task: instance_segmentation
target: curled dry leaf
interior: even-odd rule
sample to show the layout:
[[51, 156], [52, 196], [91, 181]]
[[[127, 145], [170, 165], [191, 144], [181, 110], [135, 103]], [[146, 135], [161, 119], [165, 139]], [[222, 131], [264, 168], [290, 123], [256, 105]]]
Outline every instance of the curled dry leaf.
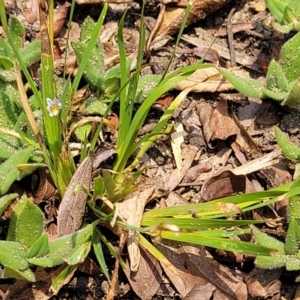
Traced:
[[33, 195], [34, 201], [35, 204], [39, 204], [42, 200], [47, 200], [51, 198], [55, 195], [56, 191], [56, 189], [50, 175], [48, 170], [40, 168], [39, 170], [38, 168], [39, 180], [39, 185], [37, 189], [35, 189], [35, 191]]
[[59, 207], [57, 223], [58, 236], [63, 236], [74, 232], [79, 229], [82, 223], [82, 219], [85, 211], [86, 203], [88, 195], [86, 193], [82, 188], [89, 190], [91, 179], [93, 160], [92, 156], [87, 156], [83, 161], [78, 168], [72, 178], [67, 189]]
[[54, 37], [57, 37], [59, 34], [65, 23], [68, 13], [69, 7], [72, 5], [68, 2], [66, 2], [54, 11]]
[[157, 291], [160, 285], [162, 279], [161, 274], [162, 276], [162, 270], [157, 260], [155, 259], [142, 248], [141, 249], [141, 262], [139, 265], [137, 272], [132, 272], [127, 261], [126, 269], [124, 271], [130, 284], [132, 288], [138, 296], [142, 299], [151, 299]]
[[228, 111], [228, 105], [226, 100], [225, 99], [221, 99], [218, 104], [212, 115], [210, 125], [212, 134], [211, 139], [214, 140], [218, 139], [221, 140], [226, 140], [229, 136], [236, 135], [239, 131], [238, 127], [237, 126], [231, 117], [229, 116]]

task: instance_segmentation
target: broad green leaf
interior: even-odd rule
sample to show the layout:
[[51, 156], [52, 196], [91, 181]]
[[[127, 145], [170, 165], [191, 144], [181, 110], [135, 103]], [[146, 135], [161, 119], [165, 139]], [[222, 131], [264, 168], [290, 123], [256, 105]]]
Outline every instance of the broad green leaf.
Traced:
[[282, 70], [281, 66], [273, 59], [270, 63], [268, 69], [267, 75], [266, 82], [267, 89], [278, 93], [287, 91], [288, 87], [288, 83], [284, 73]]
[[[3, 38], [0, 38], [0, 57], [3, 58], [1, 57], [5, 58], [11, 62], [8, 65], [4, 64], [8, 67], [7, 68], [3, 68], [6, 69], [13, 68], [14, 64], [13, 63], [14, 56], [13, 55], [13, 51], [8, 42], [4, 41]], [[4, 65], [2, 66], [1, 61], [0, 59], [0, 66], [2, 67], [4, 67]]]
[[[99, 38], [99, 34], [107, 12], [108, 7], [107, 3], [105, 3], [102, 10], [94, 29], [88, 42], [86, 42], [87, 45], [85, 54], [83, 58], [82, 59], [75, 77], [73, 81], [72, 88], [75, 92], [77, 90], [82, 76], [83, 74], [87, 69], [87, 65], [90, 60], [90, 57], [95, 45], [97, 42]], [[103, 70], [99, 70], [100, 72]]]
[[286, 265], [287, 258], [286, 256], [281, 254], [282, 255], [270, 256], [257, 256], [255, 260], [255, 265], [256, 265], [261, 268], [266, 269], [275, 269], [280, 268]]
[[48, 235], [45, 233], [41, 235], [31, 247], [28, 252], [27, 258], [28, 256], [28, 258], [45, 256], [49, 251], [49, 242]]
[[263, 91], [263, 93], [264, 97], [262, 98], [268, 98], [278, 101], [282, 101], [287, 98], [288, 94], [287, 92], [277, 91], [278, 92], [270, 90], [265, 88]]
[[290, 91], [286, 98], [282, 103], [282, 105], [285, 105], [293, 107], [294, 105], [295, 107], [299, 106], [300, 102], [299, 98], [300, 88], [300, 78], [298, 78]]
[[20, 55], [21, 55], [25, 65], [28, 66], [29, 66], [33, 63], [40, 58], [41, 54], [41, 41], [39, 40], [34, 40], [34, 41], [26, 45], [22, 48], [20, 50]]
[[0, 215], [4, 214], [3, 213], [12, 201], [18, 197], [18, 194], [16, 193], [11, 193], [13, 194], [8, 194], [1, 197], [0, 200]]
[[278, 255], [282, 254], [283, 255], [285, 254], [284, 243], [283, 243], [276, 239], [262, 232], [257, 228], [255, 226], [251, 226], [252, 231], [254, 235], [255, 239], [258, 244], [266, 247], [271, 248], [277, 251]]
[[46, 256], [32, 258], [28, 258], [28, 262], [34, 265], [45, 267], [52, 267], [63, 263], [69, 258], [84, 244], [90, 240], [95, 226], [95, 224], [90, 224], [84, 228], [72, 234], [60, 237], [53, 241], [49, 242], [49, 252]]
[[265, 85], [261, 83], [256, 80], [249, 78], [248, 78], [241, 76], [236, 75], [224, 69], [220, 68], [218, 68], [219, 72], [240, 92], [241, 92], [251, 97], [260, 98], [264, 98], [264, 94], [263, 92], [265, 88]]
[[[89, 15], [84, 21], [81, 28], [80, 37], [80, 41], [86, 43], [90, 40], [95, 29], [96, 25], [92, 18]], [[96, 43], [97, 45], [97, 42]]]
[[300, 227], [296, 220], [293, 218], [292, 218], [289, 223], [289, 225], [286, 238], [285, 246], [285, 250], [286, 254], [290, 255], [294, 255], [297, 254], [300, 249]]
[[[21, 109], [19, 105], [20, 101], [19, 93], [15, 85], [7, 82], [0, 81], [0, 128], [13, 129], [16, 123], [21, 112]], [[15, 137], [9, 135], [5, 133], [0, 132], [0, 158], [9, 158], [12, 154], [16, 152], [16, 150], [21, 144], [19, 140]]]
[[22, 45], [22, 41], [21, 36], [22, 38], [25, 34], [25, 30], [22, 24], [16, 17], [12, 16], [11, 16], [9, 24], [9, 33], [12, 40], [12, 41], [17, 49], [20, 49]]
[[107, 109], [107, 105], [108, 104], [104, 103], [95, 97], [88, 97], [90, 98], [86, 100], [85, 105], [85, 111], [89, 114], [104, 115]]
[[8, 230], [7, 240], [19, 242], [29, 248], [36, 242], [41, 235], [43, 230], [43, 214], [41, 210], [37, 206], [24, 195], [19, 202], [15, 206], [12, 213]]
[[17, 168], [18, 165], [22, 163], [26, 163], [28, 160], [31, 154], [32, 150], [32, 148], [28, 148], [26, 149], [20, 150], [15, 154], [14, 154], [8, 159], [3, 163], [0, 166], [0, 195], [2, 195], [6, 193], [9, 189], [13, 182], [18, 178], [19, 172]]
[[[103, 51], [101, 47], [96, 45], [95, 45], [91, 52], [89, 59], [87, 63], [86, 68], [84, 74], [85, 79], [92, 85], [92, 87], [102, 90], [104, 90], [104, 81], [105, 69], [104, 64]], [[80, 65], [86, 53], [87, 49], [87, 44], [83, 42], [73, 42], [72, 45], [73, 48]]]
[[300, 259], [294, 256], [287, 256], [286, 263], [286, 267], [287, 271], [296, 271], [300, 270]]
[[19, 170], [19, 175], [17, 179], [18, 180], [20, 180], [25, 177], [31, 174], [40, 168], [46, 168], [47, 166], [46, 164], [42, 163], [29, 163], [25, 164], [20, 164], [17, 166], [18, 172]]
[[[300, 223], [300, 194], [298, 193], [297, 195], [293, 196], [289, 196], [289, 204], [287, 210], [288, 217], [288, 221], [292, 221], [293, 219], [299, 223]], [[300, 236], [300, 231], [299, 234]]]
[[0, 69], [0, 80], [4, 82], [14, 82], [16, 79], [15, 73], [13, 69], [9, 70], [6, 70]]
[[161, 76], [152, 74], [148, 75], [142, 76], [140, 76], [138, 82], [137, 91], [137, 95], [135, 101], [136, 102], [140, 102], [144, 101], [155, 88], [159, 83], [161, 79]]
[[14, 64], [13, 66], [13, 61], [6, 57], [2, 56], [0, 56], [0, 68], [4, 70], [8, 70], [12, 68], [13, 68]]
[[268, 8], [272, 14], [277, 20], [277, 21], [282, 22], [283, 18], [283, 15], [285, 10], [287, 6], [288, 5], [286, 0], [266, 0], [266, 5], [267, 3]]
[[30, 268], [28, 268], [24, 270], [20, 270], [14, 269], [9, 266], [4, 267], [3, 278], [13, 278], [19, 280], [24, 280], [32, 282], [36, 281], [35, 280], [35, 276], [33, 272]]
[[277, 127], [275, 127], [275, 132], [276, 140], [282, 151], [284, 155], [290, 159], [295, 160], [300, 160], [300, 148], [299, 148], [289, 140], [289, 138]]
[[295, 35], [284, 44], [281, 50], [281, 65], [287, 79], [289, 81], [297, 80], [300, 76], [300, 58], [299, 54], [300, 40], [300, 32], [299, 32]]
[[18, 270], [26, 270], [28, 267], [28, 263], [26, 259], [28, 249], [25, 246], [18, 242], [8, 241], [0, 241], [0, 262], [3, 266], [7, 266], [13, 269]]

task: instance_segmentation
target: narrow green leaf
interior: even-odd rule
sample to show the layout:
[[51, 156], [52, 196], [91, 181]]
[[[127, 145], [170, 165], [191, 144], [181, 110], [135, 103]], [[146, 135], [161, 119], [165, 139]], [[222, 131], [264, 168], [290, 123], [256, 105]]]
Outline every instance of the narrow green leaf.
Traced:
[[56, 276], [51, 285], [50, 290], [51, 291], [55, 294], [57, 294], [63, 285], [66, 284], [66, 280], [76, 271], [77, 267], [76, 265], [70, 265], [72, 266], [68, 266], [61, 271], [58, 276]]
[[14, 207], [10, 221], [7, 238], [7, 240], [19, 242], [23, 244], [29, 249], [38, 239], [41, 235], [43, 230], [43, 214], [41, 210], [32, 202], [24, 195], [19, 202]]
[[300, 269], [300, 259], [294, 256], [288, 256], [286, 260], [286, 267], [287, 271], [299, 271]]
[[242, 226], [252, 224], [262, 223], [262, 221], [250, 220], [230, 220], [214, 219], [180, 218], [152, 218], [144, 219], [144, 217], [140, 226], [156, 226], [162, 224], [163, 226], [174, 225], [178, 226], [179, 229], [186, 230], [206, 230], [214, 228]]
[[284, 73], [280, 65], [273, 59], [272, 60], [269, 65], [267, 74], [266, 83], [267, 89], [268, 89], [275, 92], [282, 92], [287, 90], [288, 88], [288, 83]]
[[49, 251], [49, 242], [48, 235], [45, 233], [41, 235], [31, 247], [28, 252], [28, 258], [36, 257], [40, 257], [46, 255]]
[[95, 230], [92, 237], [93, 249], [96, 256], [98, 262], [103, 273], [109, 282], [110, 282], [110, 278], [108, 272], [108, 268], [106, 264], [103, 252], [101, 241], [99, 237], [99, 234], [103, 234], [100, 232], [101, 231]]
[[90, 240], [85, 243], [81, 245], [71, 253], [70, 254], [69, 256], [65, 258], [65, 262], [67, 262], [69, 266], [70, 265], [76, 265], [80, 263], [83, 263], [90, 251], [91, 247], [91, 240]]
[[300, 150], [296, 145], [292, 143], [286, 135], [277, 127], [275, 127], [275, 132], [276, 140], [284, 155], [290, 159], [295, 160], [300, 160]]
[[225, 250], [253, 255], [270, 255], [275, 248], [270, 248], [265, 246], [252, 244], [247, 242], [224, 238], [212, 237], [202, 233], [202, 232], [193, 233], [185, 232], [181, 232], [161, 231], [160, 236], [163, 238], [178, 241], [197, 244]]

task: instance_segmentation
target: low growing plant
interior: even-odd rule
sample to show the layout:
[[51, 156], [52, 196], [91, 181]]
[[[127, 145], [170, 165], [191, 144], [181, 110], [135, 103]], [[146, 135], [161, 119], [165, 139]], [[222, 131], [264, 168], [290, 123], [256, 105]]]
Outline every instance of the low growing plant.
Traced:
[[298, 31], [300, 30], [300, 6], [299, 1], [295, 0], [266, 0], [266, 3], [268, 8], [277, 21], [274, 25], [275, 29], [285, 33], [288, 33], [293, 30]]
[[[230, 239], [231, 236], [249, 232], [245, 225], [258, 223], [253, 220], [222, 220], [227, 216], [266, 205], [276, 201], [278, 197], [288, 192], [290, 186], [285, 186], [280, 190], [226, 198], [199, 204], [153, 210], [144, 214], [141, 227], [135, 227], [115, 217], [115, 204], [137, 188], [143, 169], [136, 169], [138, 162], [160, 134], [169, 132], [168, 120], [190, 90], [184, 90], [178, 95], [159, 120], [151, 133], [138, 140], [137, 136], [154, 102], [181, 81], [189, 77], [195, 70], [213, 66], [201, 63], [179, 69], [169, 74], [167, 65], [165, 72], [153, 87], [153, 78], [148, 78], [152, 85], [148, 93], [141, 95], [145, 83], [140, 75], [142, 67], [145, 42], [145, 27], [141, 26], [139, 46], [135, 71], [130, 71], [130, 60], [126, 59], [126, 53], [123, 35], [124, 15], [119, 22], [118, 41], [120, 56], [120, 64], [115, 69], [104, 72], [103, 61], [98, 37], [107, 11], [107, 4], [105, 4], [97, 22], [87, 19], [84, 24], [80, 42], [72, 44], [80, 62], [77, 74], [73, 80], [66, 80], [60, 85], [54, 76], [53, 55], [53, 23], [48, 24], [44, 3], [40, 10], [42, 38], [41, 43], [41, 71], [42, 87], [38, 88], [29, 73], [18, 48], [14, 42], [20, 36], [7, 24], [3, 0], [0, 0], [0, 18], [12, 50], [21, 111], [25, 113], [25, 120], [32, 133], [30, 137], [13, 129], [1, 128], [2, 131], [21, 140], [21, 147], [16, 149], [16, 153], [0, 166], [0, 173], [6, 185], [1, 185], [1, 193], [5, 194], [14, 180], [20, 175], [20, 165], [30, 161], [29, 172], [38, 167], [47, 167], [62, 199], [58, 212], [58, 227], [59, 237], [53, 241], [49, 241], [47, 234], [43, 233], [43, 215], [40, 209], [24, 196], [14, 207], [6, 240], [0, 242], [0, 261], [5, 267], [4, 276], [35, 281], [33, 266], [52, 267], [66, 262], [68, 266], [57, 276], [52, 285], [54, 291], [59, 290], [59, 285], [86, 257], [92, 247], [104, 274], [109, 278], [101, 244], [106, 244], [112, 255], [118, 257], [117, 253], [102, 233], [99, 224], [109, 224], [115, 218], [116, 225], [152, 236], [160, 236], [167, 239], [198, 244], [256, 255], [270, 255], [274, 249]], [[116, 158], [111, 170], [102, 170], [100, 175], [92, 179], [94, 152], [103, 123], [109, 126], [109, 121], [106, 117], [115, 101], [119, 101], [119, 126], [116, 147]], [[76, 92], [83, 75], [97, 96], [95, 102], [104, 101], [107, 105], [103, 116], [89, 118], [70, 125], [69, 118], [72, 98]], [[69, 140], [76, 128], [94, 121], [100, 123], [93, 137], [89, 141], [86, 133], [82, 143], [81, 164], [76, 168], [69, 146]], [[82, 219], [87, 203], [98, 218], [94, 223], [82, 226]], [[163, 261], [158, 251], [144, 236], [140, 234], [140, 241], [154, 256]], [[0, 199], [0, 207], [4, 209], [17, 196], [13, 194]], [[22, 71], [33, 94], [29, 101], [21, 76]], [[176, 43], [177, 47], [191, 7], [189, 4]], [[49, 19], [53, 21], [53, 0], [48, 2], [49, 12]], [[235, 231], [226, 230], [227, 226], [237, 226]], [[35, 115], [40, 114], [41, 124], [37, 123]], [[191, 210], [202, 219], [192, 218]], [[137, 102], [141, 102], [136, 111], [134, 106]], [[93, 195], [89, 189], [93, 181]], [[75, 4], [72, 0], [71, 15]], [[96, 69], [91, 65], [95, 61]], [[98, 204], [100, 198], [102, 203]]]
[[300, 32], [287, 41], [282, 47], [280, 57], [280, 64], [273, 60], [271, 61], [267, 72], [266, 81], [265, 85], [257, 80], [236, 75], [225, 69], [219, 68], [220, 73], [239, 91], [251, 97], [266, 99], [270, 98], [281, 103], [281, 104], [293, 107], [297, 107], [299, 104], [298, 94], [300, 86], [300, 59], [298, 53], [298, 49], [300, 45]]

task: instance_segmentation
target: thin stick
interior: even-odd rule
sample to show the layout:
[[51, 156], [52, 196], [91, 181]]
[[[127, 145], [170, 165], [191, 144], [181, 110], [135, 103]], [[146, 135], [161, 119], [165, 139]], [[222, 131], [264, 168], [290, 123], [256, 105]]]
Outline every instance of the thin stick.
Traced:
[[231, 67], [237, 66], [236, 65], [236, 59], [234, 46], [233, 41], [233, 36], [232, 25], [231, 20], [233, 15], [235, 11], [235, 8], [232, 8], [228, 16], [227, 21], [227, 31], [228, 41], [230, 56], [231, 63]]

